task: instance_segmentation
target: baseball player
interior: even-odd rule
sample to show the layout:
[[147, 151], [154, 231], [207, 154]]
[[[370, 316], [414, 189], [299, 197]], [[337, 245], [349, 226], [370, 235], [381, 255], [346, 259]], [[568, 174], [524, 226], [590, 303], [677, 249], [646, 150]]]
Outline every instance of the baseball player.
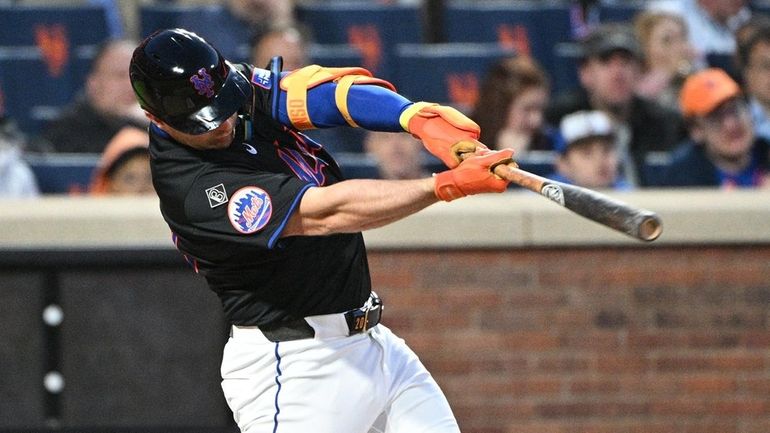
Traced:
[[[362, 231], [395, 222], [440, 200], [448, 201], [472, 194], [504, 191], [508, 183], [490, 172], [496, 165], [511, 162], [513, 150], [491, 151], [478, 142], [479, 127], [452, 107], [410, 101], [395, 92], [392, 85], [359, 68], [328, 68], [312, 65], [285, 74], [278, 56], [265, 69], [227, 62], [216, 49], [195, 34], [179, 28], [154, 32], [135, 49], [129, 73], [138, 101], [150, 119], [151, 169], [162, 213], [172, 231], [175, 244], [196, 272], [201, 273], [221, 300], [226, 317], [232, 325], [221, 366], [223, 392], [241, 432], [324, 433], [361, 433], [369, 431], [450, 433], [460, 431], [444, 395], [416, 355], [379, 320], [384, 306], [371, 287]], [[428, 150], [451, 168], [434, 176], [415, 180], [345, 180], [333, 158], [319, 145], [300, 133], [303, 129], [348, 125], [383, 131], [406, 131], [420, 138]]]

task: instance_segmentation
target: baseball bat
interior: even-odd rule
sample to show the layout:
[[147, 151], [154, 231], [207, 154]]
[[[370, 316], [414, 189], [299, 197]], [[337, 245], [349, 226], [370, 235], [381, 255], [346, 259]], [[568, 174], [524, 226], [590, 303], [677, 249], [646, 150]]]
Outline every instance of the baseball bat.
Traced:
[[514, 163], [497, 165], [494, 169], [494, 173], [503, 178], [526, 189], [536, 192], [556, 203], [588, 219], [636, 238], [645, 241], [653, 241], [662, 233], [662, 222], [656, 213], [629, 205], [600, 193], [586, 188], [559, 182], [539, 176], [521, 169]]
[[[662, 232], [662, 222], [659, 216], [651, 211], [631, 206], [625, 203], [584, 187], [568, 184], [548, 179], [522, 169], [514, 162], [496, 165], [493, 172], [498, 176], [524, 188], [535, 192], [568, 209], [588, 219], [643, 241], [654, 241]], [[465, 143], [465, 148], [483, 146], [483, 144], [475, 140], [471, 140], [471, 144]], [[464, 159], [473, 156], [473, 152], [466, 152], [458, 151], [459, 158]]]

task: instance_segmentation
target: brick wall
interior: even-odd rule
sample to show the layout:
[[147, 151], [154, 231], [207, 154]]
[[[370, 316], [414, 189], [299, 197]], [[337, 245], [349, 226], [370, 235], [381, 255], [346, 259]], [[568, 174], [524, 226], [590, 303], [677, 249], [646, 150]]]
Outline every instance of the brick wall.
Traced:
[[464, 433], [712, 433], [770, 433], [770, 246], [615, 248], [580, 248], [455, 251], [370, 251], [370, 260], [374, 283], [386, 303], [384, 323], [408, 341], [444, 389]]

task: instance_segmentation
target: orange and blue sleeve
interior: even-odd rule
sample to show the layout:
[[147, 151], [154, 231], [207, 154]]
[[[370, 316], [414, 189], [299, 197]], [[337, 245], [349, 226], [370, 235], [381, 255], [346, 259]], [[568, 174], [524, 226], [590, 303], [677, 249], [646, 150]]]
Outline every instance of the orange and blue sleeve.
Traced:
[[[375, 83], [347, 83], [343, 80], [323, 82], [307, 90], [305, 102], [306, 106], [301, 109], [305, 111], [303, 122], [299, 126], [296, 120], [292, 121], [289, 111], [294, 104], [286, 104], [289, 99], [288, 91], [281, 89], [278, 96], [278, 120], [284, 125], [301, 129], [324, 128], [340, 126], [355, 126], [370, 130], [396, 132], [404, 132], [399, 120], [401, 113], [414, 102], [386, 87]], [[340, 93], [345, 100], [340, 101]], [[338, 86], [347, 86], [339, 90]]]

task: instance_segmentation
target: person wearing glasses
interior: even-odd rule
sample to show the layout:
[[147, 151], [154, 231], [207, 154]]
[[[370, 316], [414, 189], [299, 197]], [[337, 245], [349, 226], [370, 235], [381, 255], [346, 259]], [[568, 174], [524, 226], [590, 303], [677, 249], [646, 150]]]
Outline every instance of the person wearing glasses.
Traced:
[[770, 186], [768, 175], [768, 142], [756, 137], [748, 105], [737, 83], [723, 69], [709, 68], [689, 76], [683, 86], [680, 96], [680, 106], [689, 126], [690, 141], [674, 151], [671, 164], [663, 173], [661, 186], [680, 187], [714, 187], [726, 189]]

